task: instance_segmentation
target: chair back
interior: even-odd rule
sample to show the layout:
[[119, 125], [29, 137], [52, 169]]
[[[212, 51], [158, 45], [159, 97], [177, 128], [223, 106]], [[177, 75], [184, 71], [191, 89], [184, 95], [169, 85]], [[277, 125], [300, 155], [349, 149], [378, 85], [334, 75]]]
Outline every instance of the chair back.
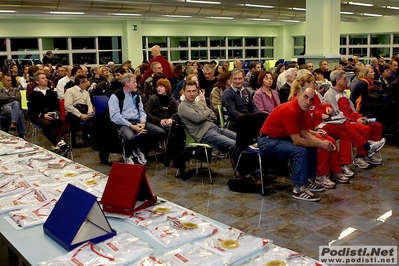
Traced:
[[186, 142], [186, 146], [188, 144], [196, 143], [196, 142], [192, 136], [191, 136], [187, 130], [188, 129], [184, 129]]
[[102, 115], [104, 112], [108, 107], [108, 103], [109, 97], [105, 95], [94, 95], [93, 98], [93, 103], [95, 110], [96, 114]]
[[65, 122], [66, 121], [66, 117], [65, 104], [64, 106], [65, 98], [64, 100], [63, 98], [59, 100], [60, 110], [60, 119]]
[[26, 90], [20, 90], [21, 98], [21, 106], [22, 110], [28, 110], [28, 102], [26, 96]]
[[220, 127], [223, 128], [225, 127], [225, 121], [223, 112], [223, 108], [222, 105], [219, 105], [217, 106], [218, 110], [220, 125]]
[[249, 145], [255, 143], [259, 134], [261, 128], [268, 115], [268, 114], [260, 112], [258, 113], [252, 113], [244, 114], [237, 116], [237, 121], [236, 144], [238, 151], [245, 149]]

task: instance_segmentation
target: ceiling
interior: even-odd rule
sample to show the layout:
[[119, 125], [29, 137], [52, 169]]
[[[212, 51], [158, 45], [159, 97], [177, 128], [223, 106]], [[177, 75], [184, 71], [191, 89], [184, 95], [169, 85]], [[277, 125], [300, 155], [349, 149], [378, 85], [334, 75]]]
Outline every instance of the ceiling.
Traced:
[[[306, 20], [306, 11], [294, 10], [291, 8], [306, 8], [306, 0], [208, 0], [211, 1], [218, 1], [222, 4], [211, 4], [189, 3], [184, 0], [155, 0], [145, 1], [111, 0], [107, 1], [103, 0], [8, 0], [6, 1], [0, 1], [0, 10], [12, 10], [16, 13], [0, 13], [0, 17], [30, 16], [49, 17], [60, 17], [60, 15], [54, 15], [49, 13], [50, 11], [69, 12], [85, 12], [81, 15], [61, 15], [61, 17], [117, 18], [120, 20], [121, 16], [111, 15], [115, 13], [131, 14], [125, 17], [130, 18], [136, 17], [132, 14], [142, 14], [136, 18], [147, 20], [162, 19], [175, 19], [164, 15], [181, 16], [192, 16], [188, 18], [179, 18], [177, 19], [213, 20], [209, 17], [230, 17], [235, 19], [233, 21], [258, 23], [277, 24], [288, 23], [281, 20], [294, 20], [302, 22]], [[399, 0], [357, 0], [356, 2], [366, 3], [375, 5], [372, 7], [349, 5], [347, 1], [341, 1], [341, 11], [350, 12], [354, 13], [349, 15], [341, 14], [341, 21], [358, 21], [364, 19], [373, 19], [362, 14], [366, 13], [379, 14], [385, 16], [395, 16], [399, 15], [399, 10], [386, 9], [386, 6], [392, 6], [399, 7]], [[273, 8], [251, 7], [243, 5], [245, 4], [275, 6]], [[267, 22], [265, 19], [271, 19]]]

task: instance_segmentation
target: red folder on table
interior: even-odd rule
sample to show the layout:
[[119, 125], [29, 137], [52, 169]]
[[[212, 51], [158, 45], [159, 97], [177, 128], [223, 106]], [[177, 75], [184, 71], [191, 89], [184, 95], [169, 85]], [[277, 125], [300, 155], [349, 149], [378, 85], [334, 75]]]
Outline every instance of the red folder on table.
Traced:
[[104, 212], [118, 213], [121, 214], [132, 215], [139, 210], [150, 206], [156, 203], [157, 197], [153, 194], [145, 173], [145, 166], [141, 165], [120, 163], [113, 163], [113, 165], [100, 203], [102, 204]]

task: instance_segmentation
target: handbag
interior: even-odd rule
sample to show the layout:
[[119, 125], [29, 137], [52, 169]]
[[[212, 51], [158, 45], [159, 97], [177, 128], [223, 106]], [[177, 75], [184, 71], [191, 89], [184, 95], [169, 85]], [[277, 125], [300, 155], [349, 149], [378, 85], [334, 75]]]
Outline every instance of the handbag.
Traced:
[[83, 114], [87, 114], [88, 112], [88, 105], [84, 104], [75, 104], [74, 106], [79, 112]]

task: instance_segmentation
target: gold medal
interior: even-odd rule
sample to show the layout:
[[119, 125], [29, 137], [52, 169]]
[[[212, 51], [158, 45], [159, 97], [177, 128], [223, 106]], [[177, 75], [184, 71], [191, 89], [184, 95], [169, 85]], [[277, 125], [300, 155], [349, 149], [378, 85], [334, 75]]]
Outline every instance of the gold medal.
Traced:
[[185, 229], [194, 229], [198, 228], [198, 225], [194, 223], [190, 222], [182, 222], [182, 227]]
[[64, 176], [65, 177], [72, 177], [77, 176], [77, 173], [73, 172], [67, 172], [69, 173], [65, 173]]
[[87, 186], [88, 185], [92, 185], [97, 183], [97, 180], [93, 179], [91, 180], [86, 181]]
[[221, 242], [222, 247], [229, 249], [234, 249], [238, 247], [239, 247], [239, 242], [237, 240], [233, 239], [226, 239]]
[[280, 260], [273, 260], [268, 262], [264, 265], [267, 266], [286, 266], [286, 263], [284, 261]]
[[162, 213], [166, 213], [170, 211], [170, 209], [166, 207], [157, 207], [156, 209], [155, 207], [155, 212]]

